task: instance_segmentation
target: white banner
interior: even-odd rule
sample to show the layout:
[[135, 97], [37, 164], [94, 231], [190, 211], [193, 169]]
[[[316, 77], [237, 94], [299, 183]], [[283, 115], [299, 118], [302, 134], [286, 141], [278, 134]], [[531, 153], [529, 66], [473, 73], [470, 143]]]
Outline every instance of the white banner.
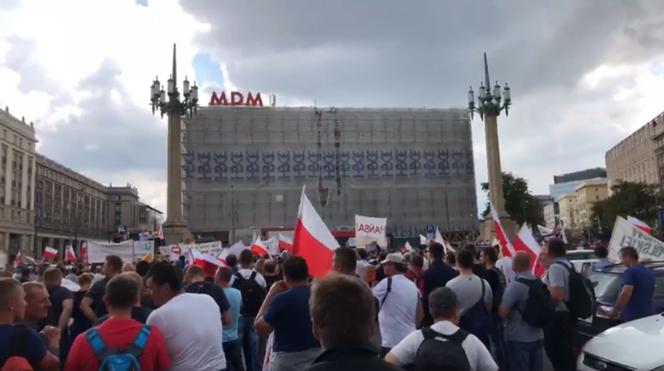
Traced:
[[622, 217], [617, 217], [609, 245], [609, 259], [613, 261], [619, 261], [618, 253], [621, 248], [629, 246], [634, 247], [639, 254], [640, 260], [652, 260], [657, 261], [664, 260], [664, 243], [650, 235], [645, 233], [637, 228], [632, 224]]
[[133, 240], [129, 240], [121, 243], [112, 243], [100, 241], [87, 241], [88, 245], [88, 263], [104, 263], [107, 255], [116, 255], [126, 262], [133, 262], [135, 257], [140, 255], [135, 254]]
[[196, 248], [202, 253], [209, 254], [215, 256], [219, 256], [222, 251], [222, 245], [221, 241], [215, 241], [211, 242], [197, 244], [180, 244], [164, 246], [160, 246], [160, 253], [164, 256], [169, 256], [170, 261], [178, 260], [181, 255], [187, 257], [191, 249]]
[[386, 232], [387, 218], [377, 218], [355, 215], [355, 229], [356, 247], [361, 248], [365, 248], [368, 243], [375, 242], [381, 247], [386, 248], [387, 247]]
[[138, 260], [145, 260], [149, 262], [152, 262], [154, 258], [154, 241], [148, 240], [141, 241], [134, 241], [134, 254], [135, 258], [134, 261]]

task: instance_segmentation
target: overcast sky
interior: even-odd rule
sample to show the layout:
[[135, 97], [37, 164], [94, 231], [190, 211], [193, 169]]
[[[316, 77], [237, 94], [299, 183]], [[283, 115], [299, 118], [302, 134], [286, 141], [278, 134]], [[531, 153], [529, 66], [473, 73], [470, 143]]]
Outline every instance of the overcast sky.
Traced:
[[[151, 115], [148, 103], [148, 88], [157, 73], [164, 83], [168, 76], [172, 43], [178, 43], [179, 76], [197, 80], [206, 92], [222, 88], [276, 93], [279, 105], [303, 105], [373, 107], [465, 107], [469, 84], [476, 89], [483, 76], [482, 53], [487, 51], [492, 79], [512, 86], [513, 106], [509, 116], [499, 118], [502, 168], [527, 179], [534, 194], [546, 194], [553, 175], [604, 165], [604, 153], [624, 137], [664, 110], [664, 1], [563, 0], [554, 2], [513, 1], [293, 0], [268, 1], [230, 0], [0, 0], [0, 107], [9, 106], [11, 114], [35, 123], [41, 153], [102, 183], [120, 185], [129, 182], [138, 187], [142, 200], [164, 210], [166, 203], [166, 121]], [[483, 125], [476, 115], [473, 130], [477, 183], [487, 180]], [[478, 188], [479, 204], [486, 199]], [[202, 93], [202, 102], [207, 102], [209, 93]]]

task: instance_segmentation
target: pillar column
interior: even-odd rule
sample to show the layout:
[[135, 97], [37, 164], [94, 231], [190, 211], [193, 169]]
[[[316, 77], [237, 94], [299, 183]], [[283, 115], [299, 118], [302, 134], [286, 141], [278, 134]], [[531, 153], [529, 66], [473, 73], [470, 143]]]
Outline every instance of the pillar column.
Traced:
[[491, 203], [500, 216], [506, 216], [503, 188], [502, 174], [498, 136], [497, 125], [497, 116], [494, 114], [486, 114], [484, 118], [485, 124], [485, 132], [487, 152], [488, 177], [489, 183], [489, 195]]

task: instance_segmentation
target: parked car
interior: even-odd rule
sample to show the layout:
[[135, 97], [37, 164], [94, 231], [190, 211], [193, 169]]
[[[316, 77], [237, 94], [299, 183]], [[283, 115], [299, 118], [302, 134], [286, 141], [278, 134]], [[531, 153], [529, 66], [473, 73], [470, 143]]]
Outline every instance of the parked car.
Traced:
[[662, 314], [652, 316], [625, 323], [609, 329], [589, 341], [584, 347], [577, 361], [577, 371], [664, 371], [664, 353], [660, 350], [664, 348], [664, 318]]
[[571, 250], [567, 251], [566, 256], [574, 266], [576, 271], [582, 274], [587, 277], [592, 268], [593, 263], [599, 260], [595, 254], [593, 250], [587, 249], [585, 250]]
[[[614, 264], [602, 270], [595, 270], [591, 271], [588, 277], [592, 283], [594, 288], [596, 298], [595, 309], [591, 317], [584, 319], [579, 319], [577, 323], [577, 330], [575, 341], [578, 349], [595, 336], [614, 326], [618, 325], [623, 322], [618, 318], [613, 320], [604, 314], [613, 308], [619, 297], [623, 285], [622, 274], [627, 268], [621, 264]], [[654, 296], [655, 306], [657, 313], [664, 312], [664, 262], [644, 262], [643, 265], [651, 271], [656, 276], [656, 286]]]

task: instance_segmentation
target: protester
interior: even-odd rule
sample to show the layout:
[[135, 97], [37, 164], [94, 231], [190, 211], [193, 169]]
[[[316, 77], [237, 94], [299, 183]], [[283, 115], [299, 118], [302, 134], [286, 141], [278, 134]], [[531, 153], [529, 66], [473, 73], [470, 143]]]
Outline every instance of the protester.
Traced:
[[606, 246], [599, 244], [595, 246], [594, 251], [595, 254], [598, 259], [599, 260], [593, 263], [593, 270], [602, 270], [614, 264], [608, 260], [608, 250]]
[[567, 304], [570, 299], [569, 281], [570, 271], [574, 269], [572, 264], [566, 257], [566, 244], [560, 239], [554, 238], [547, 241], [544, 245], [540, 255], [541, 261], [548, 269], [542, 279], [549, 291], [552, 299], [556, 304], [555, 314], [550, 324], [544, 328], [544, 342], [546, 353], [555, 371], [575, 370], [575, 356], [573, 350], [573, 339], [576, 332], [576, 319], [570, 311]]
[[239, 328], [240, 340], [241, 338], [246, 371], [260, 371], [262, 368], [262, 360], [259, 356], [258, 347], [258, 337], [254, 329], [254, 323], [259, 310], [266, 296], [266, 282], [263, 276], [252, 268], [253, 264], [253, 257], [250, 250], [244, 250], [240, 253], [239, 262], [240, 267], [234, 275], [231, 281], [231, 285], [241, 291], [243, 301], [241, 311], [242, 316], [240, 320]]
[[308, 267], [303, 257], [291, 256], [284, 261], [283, 265], [284, 281], [280, 281], [274, 284], [261, 307], [255, 322], [255, 329], [258, 334], [266, 336], [274, 330], [274, 341], [270, 366], [270, 371], [299, 371], [309, 367], [320, 352], [320, 346], [313, 336], [309, 305], [310, 293]]
[[623, 285], [619, 298], [613, 308], [608, 314], [613, 318], [620, 314], [623, 321], [631, 321], [655, 314], [655, 307], [653, 301], [653, 296], [655, 288], [655, 277], [652, 272], [639, 263], [639, 256], [637, 251], [632, 247], [624, 247], [619, 252], [620, 262], [628, 268], [622, 273]]
[[182, 279], [180, 271], [165, 261], [153, 264], [148, 275], [148, 286], [152, 293], [154, 301], [158, 308], [149, 315], [147, 325], [159, 327], [164, 336], [172, 363], [170, 370], [176, 371], [207, 370], [225, 370], [226, 362], [220, 337], [223, 332], [220, 309], [215, 301], [208, 295], [186, 293], [182, 292]]
[[79, 283], [78, 280], [79, 271], [77, 267], [74, 266], [69, 269], [69, 273], [65, 276], [65, 279], [67, 279], [73, 282], [78, 284]]
[[450, 267], [456, 271], [457, 270], [456, 259], [456, 253], [453, 251], [448, 251], [445, 255], [445, 261]]
[[274, 259], [269, 259], [264, 262], [263, 269], [264, 276], [266, 283], [266, 290], [270, 291], [269, 290], [273, 284], [281, 279], [277, 271], [277, 263]]
[[205, 274], [202, 268], [191, 264], [186, 271], [184, 281], [188, 284], [184, 287], [184, 291], [188, 293], [203, 294], [209, 295], [216, 303], [222, 316], [221, 320], [223, 325], [231, 324], [232, 316], [229, 301], [228, 301], [223, 289], [212, 282], [205, 281]]
[[135, 357], [140, 363], [140, 369], [145, 371], [169, 369], [170, 361], [164, 337], [158, 326], [146, 326], [132, 318], [132, 309], [140, 304], [140, 287], [138, 281], [130, 274], [124, 273], [115, 276], [107, 283], [103, 299], [108, 310], [108, 319], [100, 325], [77, 337], [73, 344], [67, 360], [65, 370], [70, 371], [89, 369], [100, 369], [100, 363], [108, 360], [110, 356], [119, 357]]
[[473, 244], [467, 244], [462, 248], [469, 251], [472, 253], [473, 261], [473, 266], [472, 270], [474, 274], [483, 279], [486, 279], [486, 270], [483, 264], [479, 263], [477, 247]]
[[91, 273], [84, 273], [79, 276], [79, 284], [80, 288], [78, 292], [74, 293], [74, 297], [72, 313], [72, 317], [73, 321], [69, 327], [69, 334], [71, 339], [75, 339], [79, 334], [90, 328], [92, 323], [83, 313], [80, 307], [82, 301], [92, 284], [93, 276]]
[[[23, 288], [19, 282], [11, 278], [0, 278], [0, 366], [8, 366], [10, 357], [22, 357], [29, 363], [32, 368], [49, 371], [59, 370], [60, 364], [56, 355], [60, 339], [59, 331], [55, 328], [48, 328], [40, 335], [34, 329], [21, 325], [14, 324], [22, 320], [26, 309], [25, 293]], [[22, 360], [14, 359], [14, 364], [20, 364]], [[46, 349], [55, 349], [55, 353]]]
[[[429, 254], [430, 264], [428, 269], [424, 272], [423, 283], [423, 304], [424, 308], [428, 308], [428, 297], [433, 290], [439, 287], [443, 287], [458, 274], [450, 265], [443, 261], [445, 250], [442, 244], [436, 243], [432, 243], [429, 247]], [[423, 322], [426, 325], [430, 325], [434, 322], [428, 310], [426, 310], [425, 316]]]
[[369, 257], [365, 248], [358, 248], [354, 251], [356, 251], [358, 257], [356, 267], [356, 274], [357, 276], [362, 278], [364, 274], [364, 270], [371, 265], [368, 261], [367, 257]]
[[226, 258], [226, 263], [229, 268], [234, 272], [232, 273], [236, 273], [238, 269], [237, 266], [238, 261], [236, 256], [234, 255], [228, 255]]
[[[147, 323], [147, 319], [153, 310], [150, 308], [143, 306], [140, 301], [131, 308], [131, 318], [136, 321], [143, 324]], [[140, 299], [144, 288], [143, 280], [141, 276], [137, 273], [133, 271], [122, 272], [119, 276], [126, 277], [133, 280], [136, 284], [138, 288], [138, 293]], [[107, 314], [97, 319], [93, 324], [93, 326], [98, 326], [108, 319], [109, 315]]]
[[105, 277], [101, 280], [94, 283], [82, 301], [80, 307], [85, 316], [92, 322], [96, 321], [100, 317], [107, 313], [107, 311], [103, 299], [105, 292], [105, 287], [109, 280], [122, 271], [123, 263], [119, 256], [112, 255], [108, 255], [105, 260], [102, 271]]
[[132, 263], [128, 262], [126, 262], [122, 267], [122, 272], [135, 272], [135, 267]]
[[147, 261], [143, 260], [142, 260], [138, 262], [137, 262], [135, 267], [136, 269], [136, 273], [137, 273], [142, 277], [146, 277], [148, 273], [151, 266], [151, 263]]
[[420, 295], [423, 295], [424, 279], [424, 272], [423, 268], [424, 264], [424, 260], [422, 256], [416, 254], [411, 257], [409, 264], [409, 269], [405, 275], [408, 279], [415, 283], [416, 286], [420, 292]]
[[466, 331], [471, 333], [478, 337], [483, 343], [489, 346], [489, 338], [491, 318], [491, 310], [493, 303], [493, 297], [491, 288], [487, 281], [479, 277], [473, 273], [474, 265], [473, 250], [469, 248], [463, 248], [457, 255], [457, 263], [459, 272], [459, 276], [449, 281], [446, 286], [454, 292], [459, 302], [460, 310], [460, 316], [459, 327]]
[[[367, 283], [356, 275], [357, 270], [358, 256], [352, 248], [346, 247], [340, 247], [335, 250], [333, 260], [333, 271], [345, 275], [357, 277], [365, 284]], [[374, 317], [372, 320], [374, 328], [370, 343], [375, 349], [380, 349], [382, 344], [378, 318], [378, 314], [380, 307], [379, 300], [372, 296], [371, 298], [374, 304]]]
[[47, 290], [42, 283], [32, 281], [30, 282], [23, 283], [23, 287], [25, 294], [26, 305], [25, 312], [22, 323], [31, 328], [38, 331], [42, 329], [46, 323], [51, 306], [49, 295]]
[[[312, 290], [310, 305], [314, 336], [319, 340], [324, 351], [307, 370], [312, 371], [395, 371], [400, 369], [378, 358], [378, 350], [370, 345], [374, 330], [373, 322], [376, 316], [374, 305], [374, 298], [370, 289], [364, 282], [354, 276], [355, 270], [350, 274], [331, 274], [315, 283]], [[352, 316], [347, 315], [352, 312]]]
[[[434, 289], [429, 298], [429, 311], [434, 321], [433, 326], [412, 332], [398, 344], [386, 355], [385, 360], [390, 363], [401, 366], [414, 365], [416, 370], [463, 370], [486, 371], [497, 371], [498, 367], [484, 344], [475, 336], [466, 332], [458, 327], [460, 306], [454, 291], [446, 287]], [[464, 354], [466, 362], [462, 362]]]
[[513, 268], [516, 273], [515, 280], [507, 285], [499, 311], [501, 317], [505, 319], [505, 326], [506, 352], [510, 371], [539, 371], [543, 370], [544, 349], [543, 342], [544, 337], [542, 328], [535, 327], [526, 322], [523, 317], [530, 294], [530, 287], [534, 285], [543, 285], [530, 273], [530, 256], [524, 252], [518, 252], [513, 259]]
[[[501, 272], [505, 278], [505, 283], [508, 284], [514, 280], [516, 275], [512, 267], [512, 258], [509, 256], [503, 256], [496, 261], [495, 265]], [[501, 251], [501, 246], [497, 245], [493, 247], [497, 251]]]
[[230, 282], [233, 275], [231, 268], [227, 267], [220, 267], [216, 273], [215, 282], [218, 286], [222, 288], [230, 305], [231, 318], [231, 322], [223, 325], [223, 348], [227, 363], [227, 371], [244, 371], [245, 369], [242, 358], [241, 343], [239, 338], [238, 329], [240, 317], [240, 311], [242, 303], [241, 291], [230, 286]]
[[67, 331], [73, 308], [73, 293], [67, 289], [61, 286], [62, 280], [62, 272], [57, 268], [49, 268], [44, 274], [44, 284], [49, 294], [49, 298], [51, 303], [46, 323], [59, 328], [64, 335]]
[[382, 338], [381, 357], [411, 332], [415, 330], [417, 325], [423, 319], [422, 307], [418, 290], [414, 283], [407, 279], [404, 275], [406, 268], [403, 256], [399, 253], [391, 253], [380, 263], [387, 277], [379, 282], [373, 289], [373, 295], [380, 301], [379, 322]]
[[506, 279], [501, 270], [496, 267], [496, 263], [498, 259], [496, 250], [492, 247], [487, 247], [480, 252], [480, 261], [486, 270], [486, 280], [489, 284], [491, 288], [493, 301], [491, 311], [491, 325], [490, 338], [493, 350], [497, 363], [501, 368], [505, 368], [505, 346], [502, 320], [498, 314], [498, 309], [501, 302], [506, 283]]

